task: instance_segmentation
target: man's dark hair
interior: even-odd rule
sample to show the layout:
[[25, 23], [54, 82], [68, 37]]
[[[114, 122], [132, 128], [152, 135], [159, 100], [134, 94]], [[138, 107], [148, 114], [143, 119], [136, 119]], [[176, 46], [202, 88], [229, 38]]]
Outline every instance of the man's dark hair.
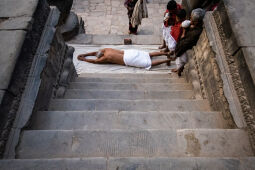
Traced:
[[186, 11], [183, 9], [179, 10], [178, 9], [176, 16], [180, 18], [181, 19], [185, 19], [186, 15]]
[[170, 10], [175, 10], [177, 8], [177, 4], [175, 0], [170, 0], [167, 5], [167, 9]]

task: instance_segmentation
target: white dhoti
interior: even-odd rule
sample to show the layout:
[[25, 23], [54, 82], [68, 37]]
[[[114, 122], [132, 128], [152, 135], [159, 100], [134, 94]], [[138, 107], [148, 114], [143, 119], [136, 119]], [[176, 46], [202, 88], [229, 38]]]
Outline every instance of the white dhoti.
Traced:
[[151, 68], [151, 64], [152, 64], [150, 56], [148, 52], [141, 51], [137, 50], [124, 50], [124, 56], [123, 58], [125, 65], [130, 66], [142, 68], [149, 69]]
[[184, 54], [179, 57], [177, 57], [176, 62], [175, 60], [177, 67], [177, 69], [181, 68], [183, 66], [187, 63], [187, 57], [185, 52]]
[[166, 42], [167, 45], [169, 50], [172, 51], [174, 51], [177, 44], [177, 43], [174, 38], [173, 38], [171, 34], [168, 36], [168, 40]]
[[171, 31], [171, 26], [167, 27], [163, 24], [162, 27], [162, 34], [163, 38], [166, 42], [166, 44]]

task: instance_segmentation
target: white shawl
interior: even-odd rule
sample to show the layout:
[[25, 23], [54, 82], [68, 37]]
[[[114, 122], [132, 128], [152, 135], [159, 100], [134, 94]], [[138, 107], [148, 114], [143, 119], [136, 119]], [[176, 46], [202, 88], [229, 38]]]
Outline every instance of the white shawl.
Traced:
[[136, 25], [140, 25], [142, 20], [142, 18], [148, 18], [148, 12], [146, 2], [146, 0], [138, 0], [136, 4], [132, 15], [131, 22], [132, 26], [135, 27]]

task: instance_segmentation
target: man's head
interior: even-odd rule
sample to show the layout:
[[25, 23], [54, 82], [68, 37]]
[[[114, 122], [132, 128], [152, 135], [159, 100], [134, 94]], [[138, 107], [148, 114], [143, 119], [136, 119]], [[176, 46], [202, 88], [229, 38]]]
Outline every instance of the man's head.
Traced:
[[176, 20], [179, 22], [185, 20], [186, 16], [186, 11], [183, 9], [179, 10], [178, 10], [176, 14]]
[[167, 8], [169, 11], [176, 10], [177, 6], [177, 4], [175, 0], [170, 0], [167, 5]]
[[198, 8], [193, 10], [192, 9], [191, 17], [191, 21], [193, 25], [197, 25], [202, 23], [203, 21], [203, 19], [205, 15], [205, 10], [201, 9], [202, 8]]

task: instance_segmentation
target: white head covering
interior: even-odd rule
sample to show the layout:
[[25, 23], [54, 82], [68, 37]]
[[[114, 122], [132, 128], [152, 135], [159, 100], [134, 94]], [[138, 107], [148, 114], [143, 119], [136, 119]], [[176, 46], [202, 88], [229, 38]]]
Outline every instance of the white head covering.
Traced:
[[199, 8], [192, 10], [191, 17], [192, 17], [192, 21], [198, 21], [198, 22], [202, 21], [205, 15], [205, 10], [201, 9], [202, 8]]

